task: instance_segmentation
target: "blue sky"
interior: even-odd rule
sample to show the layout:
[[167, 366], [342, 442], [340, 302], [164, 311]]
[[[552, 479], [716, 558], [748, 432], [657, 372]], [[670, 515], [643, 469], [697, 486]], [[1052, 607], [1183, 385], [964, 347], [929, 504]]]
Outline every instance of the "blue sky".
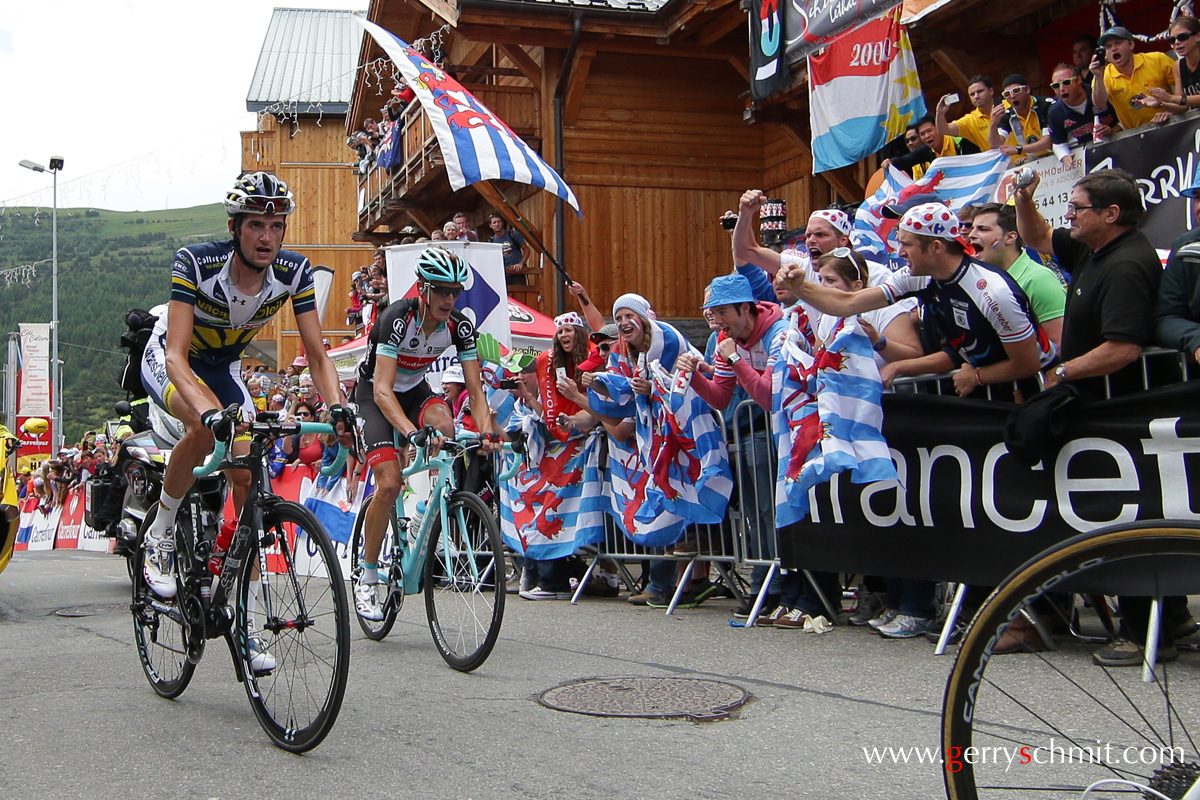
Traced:
[[4, 108], [4, 123], [0, 127], [0, 206], [51, 204], [50, 177], [19, 167], [23, 158], [46, 165], [51, 154], [65, 159], [59, 178], [59, 207], [93, 207], [120, 210], [150, 210], [185, 207], [218, 201], [239, 172], [240, 131], [254, 129], [255, 116], [245, 111], [245, 99], [273, 8], [365, 8], [368, 0], [207, 0], [202, 4], [129, 1], [100, 3], [75, 0], [44, 0], [38, 3], [9, 3], [0, 19], [0, 108]]

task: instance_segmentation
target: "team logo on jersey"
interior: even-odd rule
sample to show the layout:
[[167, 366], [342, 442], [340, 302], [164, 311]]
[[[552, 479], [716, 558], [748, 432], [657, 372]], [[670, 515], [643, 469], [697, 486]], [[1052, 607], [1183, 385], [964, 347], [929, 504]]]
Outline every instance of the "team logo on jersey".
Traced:
[[978, 290], [984, 290], [987, 286], [987, 280], [982, 278], [978, 280], [976, 285]]
[[409, 342], [409, 348], [416, 348], [419, 344], [419, 338], [415, 337]]

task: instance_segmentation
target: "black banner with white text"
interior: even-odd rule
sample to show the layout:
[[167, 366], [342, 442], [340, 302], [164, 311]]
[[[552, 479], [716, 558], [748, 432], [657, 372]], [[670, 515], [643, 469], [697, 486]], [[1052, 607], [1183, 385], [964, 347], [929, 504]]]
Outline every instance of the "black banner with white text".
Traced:
[[884, 431], [897, 464], [901, 484], [854, 485], [843, 475], [817, 489], [813, 520], [779, 531], [783, 567], [995, 585], [1030, 557], [1069, 537], [1112, 524], [1161, 519], [1200, 520], [1200, 503], [1191, 499], [1191, 475], [1200, 476], [1200, 382], [1188, 382], [1089, 405], [1072, 414], [1065, 441], [1054, 455], [1033, 468], [1022, 466], [1008, 452], [1002, 435], [1012, 404], [915, 394], [884, 395]]

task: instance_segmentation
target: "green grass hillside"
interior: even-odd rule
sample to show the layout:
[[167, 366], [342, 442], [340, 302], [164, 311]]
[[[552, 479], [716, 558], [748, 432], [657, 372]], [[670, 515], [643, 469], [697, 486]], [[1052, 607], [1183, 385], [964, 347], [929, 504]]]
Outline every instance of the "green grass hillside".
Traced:
[[[193, 242], [224, 238], [226, 217], [220, 203], [184, 209], [147, 212], [119, 212], [91, 209], [60, 209], [58, 217], [60, 349], [64, 380], [63, 404], [66, 441], [77, 440], [85, 430], [94, 428], [112, 416], [113, 404], [124, 397], [116, 381], [125, 353], [118, 347], [127, 309], [148, 308], [168, 299], [172, 253], [179, 247]], [[0, 208], [0, 277], [13, 268], [36, 263], [36, 274], [29, 282], [0, 280], [0, 332], [16, 332], [20, 322], [49, 322], [51, 317], [51, 214], [49, 209]], [[0, 346], [0, 363], [6, 359], [6, 348]]]

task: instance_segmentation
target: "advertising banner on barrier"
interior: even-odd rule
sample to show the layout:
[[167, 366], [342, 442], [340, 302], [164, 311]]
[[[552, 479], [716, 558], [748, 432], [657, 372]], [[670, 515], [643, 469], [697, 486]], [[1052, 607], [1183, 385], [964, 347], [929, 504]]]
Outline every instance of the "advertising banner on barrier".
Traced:
[[84, 502], [83, 489], [80, 485], [68, 491], [61, 508], [59, 521], [55, 534], [54, 549], [78, 549], [83, 525]]
[[1132, 174], [1139, 184], [1146, 211], [1139, 227], [1158, 249], [1168, 249], [1176, 237], [1198, 224], [1192, 217], [1192, 203], [1180, 193], [1191, 185], [1200, 156], [1200, 118], [1157, 127], [1149, 125], [1087, 148], [1085, 152], [1085, 167], [1087, 173], [1106, 168], [1120, 168]]
[[46, 512], [40, 509], [34, 510], [31, 514], [31, 522], [25, 549], [30, 551], [41, 550], [50, 550], [54, 548], [56, 533], [61, 513], [61, 507], [55, 507]]
[[1200, 469], [1200, 418], [1192, 412], [1200, 401], [1200, 383], [1188, 382], [1088, 405], [1069, 414], [1065, 439], [1052, 456], [1030, 469], [1008, 454], [1003, 431], [1012, 405], [923, 394], [895, 393], [884, 397], [884, 432], [897, 466], [900, 482], [854, 485], [841, 476], [815, 490], [813, 519], [780, 530], [783, 567], [959, 581], [984, 586], [996, 584], [1028, 558], [1071, 536], [1112, 524], [1155, 519], [1200, 520], [1200, 498], [1192, 500], [1190, 471]]
[[1020, 170], [1027, 167], [1034, 169], [1038, 173], [1040, 180], [1035, 197], [1035, 204], [1042, 215], [1053, 227], [1070, 227], [1066, 217], [1066, 209], [1073, 185], [1085, 175], [1081, 159], [1076, 158], [1071, 168], [1065, 167], [1055, 155], [1051, 154], [1036, 159], [1032, 159], [1019, 166], [1008, 170], [1002, 177], [994, 195], [994, 201], [1003, 204], [1008, 202], [1014, 191], [1014, 179]]

